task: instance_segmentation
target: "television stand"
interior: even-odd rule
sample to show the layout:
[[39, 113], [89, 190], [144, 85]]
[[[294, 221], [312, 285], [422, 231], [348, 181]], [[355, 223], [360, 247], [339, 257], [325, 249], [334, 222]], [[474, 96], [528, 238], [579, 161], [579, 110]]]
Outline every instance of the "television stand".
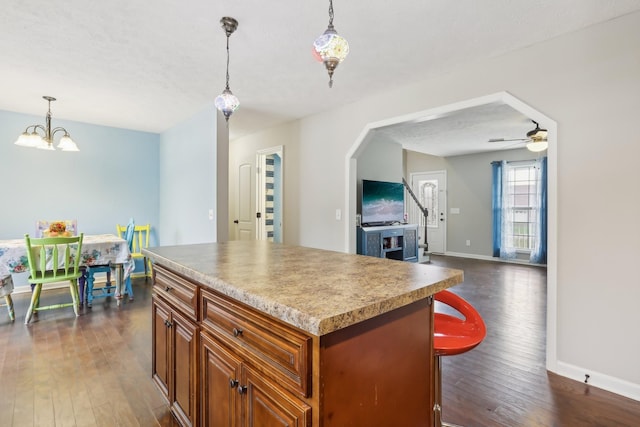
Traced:
[[399, 225], [360, 227], [357, 228], [357, 253], [363, 255], [413, 262], [418, 262], [418, 232], [416, 224], [401, 224]]

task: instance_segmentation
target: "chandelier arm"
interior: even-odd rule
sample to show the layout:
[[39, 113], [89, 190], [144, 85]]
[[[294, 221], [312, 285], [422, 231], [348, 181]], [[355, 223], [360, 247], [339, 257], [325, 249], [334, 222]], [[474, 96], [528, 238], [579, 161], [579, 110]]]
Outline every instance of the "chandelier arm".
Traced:
[[60, 131], [64, 131], [65, 135], [69, 135], [68, 131], [65, 128], [61, 127], [57, 127], [52, 130], [51, 131], [51, 137], [53, 138], [54, 134]]
[[25, 130], [25, 132], [29, 132], [28, 131], [31, 127], [35, 133], [36, 129], [43, 131], [46, 135], [46, 129], [44, 126], [37, 124], [39, 125], [29, 125]]

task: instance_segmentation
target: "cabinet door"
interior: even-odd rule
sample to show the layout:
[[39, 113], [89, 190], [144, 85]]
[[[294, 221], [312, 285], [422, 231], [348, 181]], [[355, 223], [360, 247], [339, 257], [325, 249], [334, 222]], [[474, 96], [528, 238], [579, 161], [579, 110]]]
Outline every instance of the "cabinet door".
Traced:
[[418, 243], [417, 241], [418, 237], [417, 232], [417, 228], [405, 228], [404, 233], [404, 253], [403, 257], [405, 261], [417, 261], [418, 257]]
[[202, 367], [201, 372], [201, 417], [203, 427], [239, 427], [241, 419], [240, 401], [242, 396], [238, 392], [241, 378], [240, 373], [241, 361], [229, 352], [207, 333], [202, 331], [200, 349]]
[[279, 386], [244, 364], [243, 369], [243, 379], [240, 391], [245, 395], [243, 422], [243, 427], [311, 427], [311, 408], [303, 402], [296, 398], [291, 396], [282, 390]]
[[170, 327], [172, 338], [172, 355], [173, 379], [170, 391], [171, 405], [177, 418], [185, 425], [190, 426], [197, 425], [197, 398], [196, 394], [197, 388], [197, 345], [198, 339], [197, 326], [191, 321], [177, 312], [172, 310]]
[[167, 400], [169, 400], [170, 346], [170, 334], [168, 326], [170, 319], [170, 312], [168, 306], [157, 298], [153, 298], [152, 311], [152, 346], [153, 350], [152, 355], [152, 378], [159, 388]]
[[382, 245], [380, 232], [366, 232], [364, 237], [365, 241], [365, 249], [364, 254], [370, 256], [377, 257], [381, 257], [381, 251]]

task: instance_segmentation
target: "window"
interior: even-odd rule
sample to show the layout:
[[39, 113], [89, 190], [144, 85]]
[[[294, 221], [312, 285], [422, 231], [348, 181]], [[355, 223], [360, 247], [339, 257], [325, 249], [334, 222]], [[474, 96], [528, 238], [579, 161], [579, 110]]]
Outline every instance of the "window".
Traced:
[[505, 193], [505, 220], [508, 225], [505, 230], [506, 234], [506, 245], [511, 249], [523, 251], [529, 251], [533, 249], [538, 231], [538, 224], [536, 208], [537, 204], [536, 199], [540, 182], [539, 169], [532, 163], [515, 162], [506, 164], [506, 182], [504, 187]]
[[497, 161], [492, 162], [492, 184], [493, 246], [493, 256], [505, 259], [515, 259], [518, 252], [529, 252], [529, 262], [540, 264], [546, 263], [547, 239], [547, 161], [546, 157], [529, 161], [519, 161], [515, 162]]

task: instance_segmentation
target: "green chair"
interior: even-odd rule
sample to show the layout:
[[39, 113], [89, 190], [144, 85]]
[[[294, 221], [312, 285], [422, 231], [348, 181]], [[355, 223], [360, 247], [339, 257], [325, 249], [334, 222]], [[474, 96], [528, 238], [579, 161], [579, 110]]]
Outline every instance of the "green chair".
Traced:
[[[151, 227], [150, 223], [143, 225], [135, 225], [132, 243], [130, 246], [131, 255], [134, 260], [141, 259], [143, 260], [144, 270], [144, 279], [152, 277], [152, 265], [151, 260], [146, 257], [140, 250], [144, 248], [148, 248], [150, 239]], [[123, 225], [117, 224], [116, 226], [118, 237], [128, 240], [125, 235], [127, 232], [128, 225]], [[130, 218], [130, 222], [134, 221]], [[139, 273], [136, 276], [143, 274]]]
[[[26, 233], [25, 240], [30, 271], [29, 281], [33, 286], [31, 302], [25, 318], [25, 324], [29, 323], [33, 314], [43, 310], [72, 306], [77, 317], [79, 313], [79, 298], [77, 280], [82, 274], [80, 267], [80, 258], [83, 238], [83, 234], [72, 237], [31, 238]], [[44, 306], [40, 306], [40, 297], [43, 284], [65, 281], [69, 280], [69, 288], [73, 302]]]

